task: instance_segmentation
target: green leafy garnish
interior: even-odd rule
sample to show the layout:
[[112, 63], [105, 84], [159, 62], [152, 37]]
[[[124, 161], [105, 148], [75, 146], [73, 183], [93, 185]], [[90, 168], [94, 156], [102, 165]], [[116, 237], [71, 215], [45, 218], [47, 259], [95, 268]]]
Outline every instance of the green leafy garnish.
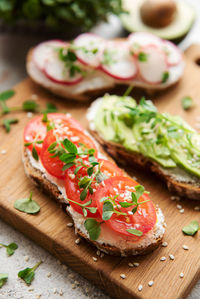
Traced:
[[26, 283], [28, 285], [30, 285], [33, 280], [35, 276], [35, 271], [39, 266], [42, 262], [43, 261], [38, 262], [34, 267], [30, 268], [25, 268], [25, 269], [18, 272], [18, 277], [22, 278]]
[[25, 198], [16, 200], [14, 204], [14, 208], [20, 211], [24, 212], [28, 214], [35, 214], [39, 212], [40, 211], [40, 207], [38, 203], [32, 199], [32, 193], [31, 191], [29, 198]]
[[18, 119], [14, 118], [12, 119], [5, 119], [1, 122], [3, 123], [3, 127], [4, 127], [7, 133], [9, 133], [11, 129], [11, 124], [15, 124], [18, 123]]
[[84, 225], [89, 235], [90, 239], [94, 241], [98, 239], [101, 231], [101, 226], [100, 228], [101, 223], [100, 223], [94, 219], [93, 218], [89, 218], [85, 220]]
[[104, 201], [103, 208], [103, 212], [102, 219], [105, 220], [109, 220], [112, 216], [115, 210], [114, 209], [113, 205], [110, 201], [106, 201], [105, 203]]
[[183, 97], [181, 101], [183, 109], [185, 110], [189, 110], [193, 105], [193, 99], [189, 96], [185, 96], [187, 97]]
[[6, 282], [8, 278], [8, 274], [6, 273], [0, 273], [0, 288], [2, 288], [2, 287]]
[[7, 105], [6, 102], [9, 99], [15, 94], [15, 91], [13, 90], [6, 90], [8, 91], [1, 92], [0, 95], [0, 106], [2, 109], [2, 114], [5, 114], [9, 112], [10, 110]]
[[25, 111], [35, 112], [37, 111], [39, 106], [38, 105], [35, 101], [31, 100], [26, 100], [28, 101], [24, 101], [22, 105], [22, 109]]
[[162, 83], [166, 83], [168, 81], [169, 77], [169, 72], [167, 71], [163, 73], [162, 78]]
[[140, 52], [138, 55], [138, 60], [141, 62], [146, 62], [148, 59], [148, 54], [144, 53], [145, 52]]
[[192, 236], [196, 234], [196, 233], [199, 229], [199, 225], [198, 221], [194, 220], [195, 221], [191, 221], [189, 224], [189, 225], [183, 227], [182, 231], [187, 235], [188, 235]]
[[45, 114], [49, 113], [53, 113], [58, 111], [58, 110], [55, 104], [51, 103], [47, 103], [46, 105], [46, 109], [43, 111], [41, 112], [43, 113], [47, 113]]
[[143, 232], [139, 230], [135, 229], [127, 229], [126, 231], [136, 236], [142, 236], [143, 234]]
[[15, 243], [13, 242], [7, 245], [0, 243], [1, 246], [7, 249], [6, 250], [6, 251], [8, 255], [9, 256], [13, 255], [15, 251], [18, 247], [19, 246]]

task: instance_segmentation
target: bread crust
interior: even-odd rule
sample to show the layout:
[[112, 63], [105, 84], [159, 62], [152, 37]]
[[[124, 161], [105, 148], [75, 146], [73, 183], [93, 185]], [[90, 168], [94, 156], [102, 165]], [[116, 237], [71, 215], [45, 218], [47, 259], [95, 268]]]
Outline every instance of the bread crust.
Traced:
[[113, 158], [118, 161], [122, 160], [128, 164], [141, 167], [142, 169], [149, 170], [153, 172], [161, 179], [165, 182], [169, 191], [178, 196], [196, 200], [200, 200], [200, 185], [196, 184], [180, 182], [174, 179], [172, 176], [165, 174], [156, 162], [147, 158], [142, 155], [137, 153], [133, 153], [127, 150], [122, 146], [115, 143], [105, 141], [96, 131], [90, 130], [90, 132], [95, 138]]
[[[33, 183], [37, 185], [42, 191], [48, 195], [54, 200], [59, 203], [60, 203], [61, 207], [65, 207], [64, 211], [73, 219], [72, 215], [70, 213], [66, 208], [67, 204], [65, 203], [61, 193], [58, 189], [56, 185], [49, 181], [43, 174], [40, 170], [33, 167], [27, 154], [27, 150], [28, 149], [24, 148], [23, 155], [23, 160], [25, 172], [27, 176], [31, 179]], [[74, 223], [75, 228], [77, 234], [81, 237], [85, 239], [91, 244], [95, 246], [100, 250], [110, 255], [119, 256], [142, 255], [151, 252], [157, 248], [161, 244], [163, 236], [160, 236], [154, 239], [152, 243], [145, 247], [138, 246], [136, 250], [131, 249], [123, 250], [123, 254], [117, 247], [106, 244], [101, 244], [95, 241], [90, 240], [87, 235], [86, 235], [76, 227], [76, 223]]]

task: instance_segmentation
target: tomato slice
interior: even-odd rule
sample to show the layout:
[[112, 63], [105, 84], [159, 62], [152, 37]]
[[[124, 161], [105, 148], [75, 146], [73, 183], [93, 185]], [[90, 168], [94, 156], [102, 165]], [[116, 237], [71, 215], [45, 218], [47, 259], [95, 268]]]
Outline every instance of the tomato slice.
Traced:
[[[93, 194], [88, 193], [84, 201], [80, 201], [80, 194], [83, 189], [80, 189], [79, 184], [78, 186], [79, 180], [79, 178], [84, 178], [82, 177], [88, 176], [86, 167], [82, 167], [77, 173], [75, 176], [74, 171], [76, 168], [76, 166], [73, 166], [66, 171], [66, 182], [65, 186], [66, 190], [67, 198], [72, 200], [75, 202], [70, 202], [70, 204], [75, 211], [83, 215], [83, 211], [81, 207], [75, 203], [82, 204], [83, 204], [91, 200], [92, 200], [92, 203], [88, 206], [91, 207], [96, 207], [96, 203], [94, 199], [94, 197], [96, 190], [98, 186], [98, 185], [95, 179], [92, 183], [91, 186], [94, 192]], [[97, 160], [100, 164], [100, 171], [104, 174], [109, 177], [123, 174], [122, 170], [118, 168], [115, 164], [107, 160], [101, 159]], [[89, 211], [87, 211], [87, 217], [97, 218], [101, 218], [98, 209], [97, 212], [94, 214]]]
[[[44, 140], [45, 137], [47, 132], [46, 125], [46, 123], [42, 121], [43, 116], [41, 115], [36, 117], [29, 122], [25, 128], [24, 133], [24, 143], [31, 143], [35, 141]], [[70, 116], [65, 115], [67, 114], [57, 113], [50, 113], [47, 115], [49, 119], [53, 121], [57, 124], [63, 124], [76, 128], [83, 131], [83, 127], [74, 119]], [[42, 144], [38, 144], [36, 143], [35, 146], [38, 154], [39, 156], [42, 148]], [[26, 148], [32, 150], [33, 145], [32, 144]]]
[[119, 195], [115, 200], [116, 204], [115, 209], [119, 210], [128, 215], [118, 215], [114, 213], [109, 220], [105, 220], [105, 224], [122, 236], [124, 238], [128, 240], [137, 241], [140, 237], [134, 235], [127, 231], [127, 229], [135, 229], [141, 231], [144, 235], [153, 228], [156, 222], [156, 211], [152, 201], [150, 201], [147, 194], [143, 194], [138, 200], [138, 202], [149, 201], [139, 205], [136, 212], [132, 215], [129, 214], [132, 210], [134, 206], [126, 208], [122, 208], [119, 204], [119, 202], [131, 202], [131, 192], [135, 192], [134, 187], [139, 184], [132, 179], [128, 177], [121, 176], [118, 176], [107, 179], [104, 183], [105, 186], [99, 185], [95, 194], [95, 199], [97, 207], [102, 217], [103, 211], [103, 202], [100, 200], [105, 197], [109, 197], [114, 198], [114, 196]]
[[81, 131], [75, 128], [66, 126], [63, 126], [57, 129], [51, 130], [47, 133], [47, 134], [44, 140], [41, 152], [40, 158], [43, 165], [49, 174], [50, 174], [55, 177], [60, 179], [64, 179], [65, 177], [65, 171], [62, 170], [64, 163], [57, 157], [52, 158], [53, 154], [49, 153], [48, 150], [49, 146], [53, 143], [56, 142], [56, 136], [61, 140], [65, 140], [63, 139], [67, 138], [79, 148], [82, 146], [84, 150], [85, 148], [90, 149], [95, 149], [94, 157], [95, 156], [97, 156], [97, 149], [95, 144], [92, 139], [83, 132], [83, 130]]

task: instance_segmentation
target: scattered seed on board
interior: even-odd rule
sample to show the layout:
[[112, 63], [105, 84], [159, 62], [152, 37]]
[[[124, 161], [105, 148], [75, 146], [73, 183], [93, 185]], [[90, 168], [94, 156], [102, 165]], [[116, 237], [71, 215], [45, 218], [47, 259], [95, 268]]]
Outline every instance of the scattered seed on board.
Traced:
[[72, 289], [75, 289], [76, 287], [76, 285], [74, 284], [72, 284]]
[[51, 275], [51, 272], [48, 272], [47, 275], [47, 277], [51, 277], [52, 273]]
[[182, 215], [184, 213], [184, 209], [180, 209], [179, 211]]
[[138, 286], [138, 291], [142, 291], [143, 287], [141, 284]]
[[53, 288], [53, 293], [56, 294], [57, 293], [57, 289], [55, 288]]
[[77, 245], [80, 244], [80, 240], [81, 242], [80, 238], [79, 238], [75, 240], [75, 242]]
[[98, 259], [95, 257], [93, 257], [93, 259], [96, 263]]
[[27, 112], [27, 117], [30, 118], [34, 115], [33, 114], [32, 112]]
[[177, 207], [176, 205], [177, 209], [181, 210], [182, 208], [182, 206], [178, 204], [177, 203]]
[[195, 206], [194, 209], [196, 211], [200, 211], [200, 207], [199, 206]]
[[73, 227], [73, 222], [72, 224], [71, 222], [67, 224], [67, 227]]
[[179, 278], [183, 278], [184, 277], [184, 273], [181, 272], [179, 276], [181, 277]]
[[130, 267], [133, 267], [134, 266], [133, 263], [128, 263], [129, 268]]
[[60, 297], [61, 296], [64, 294], [62, 290], [62, 288], [59, 293]]
[[5, 150], [1, 150], [1, 154], [4, 155], [8, 152]]
[[98, 256], [102, 255], [101, 254], [100, 250], [97, 250], [96, 255]]
[[38, 95], [36, 94], [32, 94], [31, 97], [32, 100], [37, 100], [38, 99]]
[[123, 279], [127, 278], [126, 277], [126, 275], [122, 273], [121, 275], [120, 273], [120, 277]]
[[152, 280], [148, 282], [148, 286], [151, 286], [149, 287], [153, 286], [154, 282]]
[[166, 260], [166, 256], [165, 258], [164, 256], [160, 258], [160, 261], [165, 261]]
[[136, 262], [132, 264], [135, 266], [133, 267], [138, 267], [139, 265], [140, 264]]
[[183, 245], [182, 248], [185, 250], [189, 250], [189, 247], [187, 245]]
[[34, 288], [32, 287], [27, 290], [31, 292], [34, 291]]
[[167, 242], [163, 242], [162, 245], [162, 247], [167, 247], [168, 245], [168, 243]]
[[27, 263], [29, 260], [29, 256], [25, 256], [25, 258], [24, 258]]
[[170, 254], [169, 253], [169, 257], [172, 261], [173, 260], [175, 259], [174, 255]]
[[176, 196], [171, 196], [171, 200], [173, 201], [176, 200], [180, 200], [180, 197]]

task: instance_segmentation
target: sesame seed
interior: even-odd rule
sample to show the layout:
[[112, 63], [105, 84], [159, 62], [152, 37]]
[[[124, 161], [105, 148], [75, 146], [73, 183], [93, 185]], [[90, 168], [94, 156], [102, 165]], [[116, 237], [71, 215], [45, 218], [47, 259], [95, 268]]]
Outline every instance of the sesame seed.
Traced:
[[130, 267], [133, 267], [134, 266], [133, 263], [128, 263], [129, 268]]
[[138, 291], [142, 291], [143, 287], [141, 284], [138, 286]]
[[47, 275], [47, 277], [51, 277], [51, 273], [50, 271]]
[[72, 273], [67, 276], [72, 279], [74, 278], [74, 274]]
[[180, 213], [183, 214], [184, 213], [184, 209], [179, 210]]
[[132, 211], [128, 211], [129, 216], [130, 215], [133, 215], [133, 212]]
[[80, 238], [79, 238], [75, 240], [75, 244], [78, 244], [76, 245], [80, 244], [80, 240], [81, 242]]
[[127, 278], [126, 277], [126, 275], [122, 273], [121, 275], [120, 273], [120, 277], [123, 279]]
[[2, 151], [1, 149], [1, 154], [4, 155], [8, 152], [4, 149]]
[[167, 242], [163, 242], [162, 245], [162, 247], [167, 247], [168, 245], [168, 243]]
[[73, 180], [75, 177], [75, 175], [71, 173], [70, 175], [69, 173], [69, 177]]
[[71, 222], [67, 224], [67, 227], [73, 227], [73, 222], [72, 224]]
[[166, 256], [165, 258], [164, 256], [160, 258], [160, 261], [165, 261], [166, 260]]
[[183, 278], [184, 277], [184, 273], [181, 272], [179, 276], [181, 277], [179, 278]]
[[189, 250], [189, 247], [187, 245], [183, 245], [182, 248], [185, 250]]
[[71, 117], [71, 114], [70, 113], [66, 113], [66, 117]]
[[139, 263], [135, 262], [133, 263], [134, 267], [138, 267], [139, 265]]
[[200, 211], [200, 207], [199, 206], [195, 206], [194, 209], [196, 211]]
[[33, 114], [32, 112], [27, 112], [27, 117], [30, 118], [34, 115]]
[[171, 200], [173, 201], [176, 200], [180, 200], [180, 197], [178, 196], [171, 196]]
[[29, 292], [34, 291], [34, 288], [33, 287], [29, 288], [28, 291], [31, 291]]
[[154, 283], [152, 279], [151, 281], [148, 282], [148, 286], [151, 286], [149, 287], [153, 286]]
[[98, 259], [96, 257], [92, 257], [95, 262], [97, 262]]
[[31, 97], [32, 100], [37, 100], [38, 99], [38, 95], [34, 94], [32, 94]]
[[35, 297], [36, 299], [40, 299], [41, 298], [41, 294], [37, 294]]
[[57, 289], [55, 288], [53, 288], [53, 293], [56, 294], [57, 293]]
[[59, 293], [60, 296], [64, 295], [63, 294], [62, 288]]
[[170, 260], [174, 260], [175, 259], [174, 255], [170, 254], [169, 255]]
[[177, 203], [177, 207], [176, 205], [177, 209], [181, 210], [182, 208], [182, 206], [178, 204]]
[[99, 256], [100, 256], [101, 253], [100, 250], [97, 250], [96, 255]]
[[76, 287], [76, 285], [74, 284], [72, 284], [72, 289], [75, 289]]
[[74, 281], [74, 282], [77, 286], [80, 285], [79, 281]]
[[25, 258], [24, 258], [27, 263], [29, 260], [29, 256], [25, 256]]

